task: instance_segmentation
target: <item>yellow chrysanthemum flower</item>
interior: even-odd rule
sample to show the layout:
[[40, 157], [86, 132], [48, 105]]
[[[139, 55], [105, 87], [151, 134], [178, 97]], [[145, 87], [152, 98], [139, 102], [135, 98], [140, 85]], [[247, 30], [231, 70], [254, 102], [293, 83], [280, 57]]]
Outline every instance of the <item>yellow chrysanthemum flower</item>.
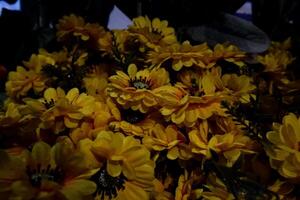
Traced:
[[[76, 16], [72, 13], [71, 15], [63, 17], [56, 26], [57, 30], [58, 28], [57, 35], [57, 39], [60, 41], [64, 41], [69, 40], [72, 38], [70, 37], [75, 37], [79, 38], [83, 41], [90, 47], [94, 49], [101, 49], [101, 43], [98, 42], [102, 37], [106, 37], [107, 33], [103, 27], [96, 23], [86, 23], [82, 17]], [[101, 41], [104, 41], [103, 38]]]
[[233, 63], [238, 66], [241, 67], [245, 65], [244, 61], [246, 57], [246, 53], [242, 51], [237, 47], [233, 45], [227, 44], [218, 44], [214, 47], [213, 52], [214, 53], [210, 56], [206, 57], [205, 63], [209, 63], [212, 65], [213, 65], [219, 60], [225, 60], [225, 61]]
[[211, 158], [211, 154], [210, 150], [214, 151], [218, 154], [223, 156], [225, 158], [227, 166], [232, 166], [242, 153], [254, 153], [252, 150], [253, 147], [252, 140], [248, 137], [238, 133], [231, 132], [220, 135], [210, 135], [209, 129], [207, 121], [203, 121], [199, 126], [200, 127], [189, 132], [189, 137], [190, 141], [191, 149], [193, 153], [200, 154], [208, 158]]
[[106, 104], [102, 102], [95, 102], [94, 105], [94, 110], [91, 115], [87, 118], [84, 119], [84, 120], [78, 128], [74, 129], [70, 132], [70, 137], [74, 143], [78, 143], [81, 140], [85, 138], [95, 139], [100, 131], [109, 129], [109, 124], [111, 121], [115, 121], [117, 116], [114, 116], [112, 112], [110, 107]]
[[11, 71], [8, 76], [8, 80], [5, 85], [6, 89], [7, 95], [13, 98], [18, 98], [26, 96], [28, 92], [32, 89], [35, 93], [39, 93], [43, 91], [46, 87], [45, 83], [47, 80], [45, 77], [31, 70], [27, 70], [24, 68], [20, 66], [18, 66], [16, 70], [17, 71]]
[[263, 56], [257, 56], [257, 61], [263, 65], [264, 65], [265, 69], [264, 70], [265, 73], [271, 73], [275, 75], [281, 75], [285, 73], [286, 67], [294, 61], [294, 57], [293, 59], [290, 54], [283, 52], [279, 52], [275, 54], [271, 53], [270, 53]]
[[291, 179], [300, 178], [300, 153], [299, 149], [300, 141], [300, 118], [297, 118], [297, 116], [291, 113], [283, 117], [282, 124], [275, 123], [273, 126], [273, 131], [267, 132], [267, 139], [274, 145], [266, 147], [266, 151], [270, 159], [271, 167], [275, 169], [284, 177]]
[[32, 144], [37, 140], [36, 135], [34, 131], [39, 125], [40, 121], [39, 117], [26, 105], [20, 104], [13, 102], [7, 102], [5, 109], [2, 113], [0, 110], [0, 145], [2, 148], [6, 148], [25, 147]]
[[19, 110], [19, 105], [15, 103], [11, 102], [7, 105], [7, 108], [5, 112], [0, 112], [0, 127], [10, 126], [11, 125], [16, 123], [20, 120], [22, 116]]
[[184, 67], [190, 67], [195, 66], [203, 68], [209, 68], [213, 66], [205, 63], [204, 62], [204, 57], [208, 56], [213, 53], [212, 52], [209, 48], [206, 43], [199, 45], [192, 46], [189, 42], [190, 41], [186, 41], [181, 44], [175, 44], [170, 46], [158, 48], [158, 50], [149, 52], [148, 56], [148, 60], [152, 65], [160, 67], [162, 64], [169, 60], [173, 61], [172, 62], [172, 67], [175, 71], [179, 71], [180, 70]]
[[92, 151], [98, 159], [103, 160], [107, 162], [107, 172], [112, 176], [119, 176], [122, 172], [127, 178], [136, 176], [133, 173], [134, 166], [137, 162], [144, 163], [148, 162], [150, 158], [150, 152], [146, 148], [141, 145], [139, 141], [130, 136], [125, 137], [123, 134], [104, 131], [99, 133], [92, 147]]
[[36, 200], [40, 199], [59, 200], [75, 200], [81, 200], [92, 197], [92, 195], [96, 190], [96, 184], [91, 181], [87, 180], [90, 176], [89, 174], [91, 171], [86, 168], [81, 161], [83, 157], [82, 154], [76, 153], [69, 140], [64, 140], [51, 147], [43, 142], [39, 142], [34, 145], [31, 152], [28, 152], [24, 158], [12, 156], [8, 156], [5, 152], [0, 151], [0, 186], [1, 184], [0, 195], [1, 199], [19, 199], [32, 199]]
[[208, 70], [204, 71], [200, 78], [199, 83], [199, 92], [204, 94], [205, 95], [212, 95], [219, 96], [220, 91], [224, 88], [222, 88], [221, 73], [221, 69], [220, 67], [216, 67]]
[[277, 42], [273, 42], [265, 55], [257, 55], [256, 60], [264, 66], [264, 70], [263, 72], [270, 76], [273, 80], [283, 82], [287, 80], [284, 76], [286, 72], [287, 66], [291, 64], [295, 59], [292, 55], [288, 50], [291, 46], [291, 41], [292, 40], [288, 39], [287, 40], [281, 43]]
[[39, 114], [41, 120], [40, 129], [51, 129], [54, 133], [58, 134], [66, 128], [76, 128], [81, 120], [85, 117], [90, 117], [93, 112], [95, 107], [94, 103], [95, 101], [94, 97], [88, 95], [84, 93], [80, 94], [78, 89], [76, 88], [71, 89], [67, 94], [60, 88], [55, 89], [53, 88], [48, 88], [44, 93], [44, 98], [39, 100], [29, 99], [25, 99], [26, 104], [30, 106], [32, 110]]
[[187, 159], [191, 157], [191, 155], [187, 146], [186, 143], [187, 142], [185, 137], [174, 125], [170, 125], [165, 128], [162, 125], [158, 124], [152, 129], [150, 135], [146, 135], [143, 139], [143, 143], [147, 148], [152, 149], [156, 151], [160, 151], [167, 150], [167, 158], [171, 160], [177, 159], [178, 158], [183, 159]]
[[225, 116], [224, 110], [221, 106], [221, 102], [222, 98], [216, 95], [207, 95], [199, 97], [195, 96], [189, 96], [185, 90], [178, 86], [174, 87], [175, 86], [168, 86], [166, 87], [161, 87], [154, 91], [155, 95], [158, 100], [161, 107], [160, 112], [166, 119], [171, 121], [176, 124], [183, 124], [186, 126], [191, 127], [200, 119], [204, 120], [209, 118], [214, 115]]
[[[71, 34], [75, 34], [77, 30], [82, 30], [85, 25], [85, 22], [83, 18], [81, 17], [76, 16], [73, 14], [69, 16], [64, 16], [63, 18], [59, 20], [59, 22], [56, 26], [57, 30], [58, 28], [57, 35], [58, 40], [62, 40], [66, 38], [70, 37]], [[86, 39], [88, 38], [84, 38], [82, 39]]]
[[[77, 31], [81, 33], [74, 33], [74, 36], [80, 36], [85, 41], [87, 41], [87, 45], [92, 48], [97, 50], [100, 49], [100, 50], [107, 49], [107, 43], [104, 42], [105, 40], [110, 39], [111, 36], [109, 32], [105, 32], [107, 31], [103, 27], [98, 24], [94, 23], [87, 23], [82, 31]], [[100, 40], [101, 42], [98, 41]]]
[[83, 79], [83, 82], [86, 89], [86, 93], [89, 95], [94, 96], [96, 99], [101, 101], [104, 102], [106, 101], [106, 95], [105, 90], [108, 84], [108, 74], [106, 71], [106, 66], [94, 66], [93, 70], [86, 75]]
[[[150, 159], [150, 153], [138, 140], [131, 136], [125, 137], [122, 133], [117, 133], [102, 131], [98, 135], [95, 141], [88, 145], [82, 146], [82, 148], [88, 148], [94, 155], [98, 162], [105, 163], [92, 178], [98, 186], [95, 199], [123, 199], [127, 200], [134, 199], [148, 199], [153, 188], [154, 174], [154, 163]], [[82, 143], [88, 144], [87, 139], [80, 141]], [[92, 156], [89, 152], [87, 156]]]
[[246, 103], [250, 101], [251, 93], [253, 96], [253, 91], [254, 91], [256, 87], [252, 83], [252, 78], [248, 77], [249, 76], [243, 75], [239, 76], [235, 74], [226, 74], [222, 76], [222, 81], [226, 90], [226, 92], [228, 96], [227, 100], [230, 99], [234, 101], [238, 101], [239, 100]]
[[[51, 57], [46, 55], [38, 54], [32, 54], [29, 60], [30, 61], [27, 61], [23, 62], [24, 66], [31, 70], [36, 71], [34, 72], [39, 73], [41, 71], [42, 67], [49, 64], [50, 65], [54, 65], [56, 61]], [[41, 49], [40, 51], [42, 51]]]
[[151, 21], [147, 16], [145, 17], [139, 16], [141, 17], [134, 18], [133, 21], [133, 25], [129, 26], [128, 31], [132, 33], [137, 35], [141, 41], [143, 43], [148, 47], [151, 49], [156, 50], [161, 46], [166, 46], [171, 45], [177, 42], [177, 41], [174, 28], [168, 27], [168, 22], [165, 20], [161, 21], [160, 19], [156, 18]]
[[[69, 55], [68, 49], [64, 47], [59, 51], [55, 52], [48, 52], [47, 50], [43, 49], [39, 49], [39, 54], [35, 56], [32, 56], [34, 59], [33, 58], [31, 63], [31, 58], [28, 62], [24, 62], [25, 66], [29, 68], [31, 66], [35, 68], [38, 68], [35, 66], [43, 66], [44, 64], [54, 64], [49, 62], [49, 61], [54, 60], [55, 62], [55, 64], [60, 64], [71, 63], [72, 61]], [[48, 57], [46, 59], [46, 63], [45, 63], [44, 57]]]
[[212, 68], [208, 70], [185, 70], [179, 73], [179, 79], [182, 83], [179, 83], [184, 89], [188, 91], [191, 96], [195, 96], [212, 95], [218, 96], [223, 93], [224, 87], [221, 78], [221, 68], [219, 67], [215, 67], [217, 68]]
[[110, 82], [107, 88], [108, 95], [113, 98], [116, 99], [117, 103], [121, 105], [125, 108], [131, 108], [134, 110], [138, 110], [145, 113], [152, 107], [156, 105], [157, 103], [151, 91], [164, 85], [169, 84], [169, 74], [165, 69], [159, 68], [150, 69], [138, 70], [135, 64], [131, 64], [128, 68], [128, 74], [121, 71], [116, 71], [117, 74], [109, 77]]

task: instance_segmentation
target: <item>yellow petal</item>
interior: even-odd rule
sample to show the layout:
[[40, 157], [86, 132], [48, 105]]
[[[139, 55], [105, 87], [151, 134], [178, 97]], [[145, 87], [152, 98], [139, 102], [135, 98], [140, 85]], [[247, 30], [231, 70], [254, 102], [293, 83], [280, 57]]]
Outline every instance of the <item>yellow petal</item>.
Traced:
[[46, 168], [49, 163], [50, 165], [51, 159], [51, 148], [47, 143], [43, 142], [37, 142], [33, 147], [31, 155], [33, 163], [33, 164], [37, 166], [39, 163], [41, 166], [41, 168]]
[[130, 64], [128, 67], [128, 74], [131, 79], [134, 78], [135, 78], [135, 77], [137, 73], [137, 68], [135, 64]]
[[116, 177], [120, 175], [122, 171], [122, 168], [118, 161], [116, 162], [108, 160], [107, 163], [107, 171], [111, 176]]
[[44, 92], [44, 96], [45, 100], [50, 102], [52, 100], [56, 101], [57, 99], [57, 93], [55, 89], [53, 88], [49, 88]]
[[66, 186], [62, 188], [61, 192], [62, 192], [67, 199], [68, 200], [78, 200], [87, 199], [87, 195], [88, 196], [92, 197], [90, 196], [96, 191], [97, 187], [97, 186], [94, 182], [86, 180], [74, 180], [69, 182], [68, 182]]

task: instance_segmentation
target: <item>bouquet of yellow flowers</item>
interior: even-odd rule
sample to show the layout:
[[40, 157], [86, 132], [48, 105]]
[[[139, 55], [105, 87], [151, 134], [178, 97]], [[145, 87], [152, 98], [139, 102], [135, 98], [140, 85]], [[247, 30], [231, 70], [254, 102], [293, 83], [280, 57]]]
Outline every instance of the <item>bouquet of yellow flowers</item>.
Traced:
[[174, 30], [165, 20], [136, 17], [129, 29], [108, 31], [97, 23], [88, 23], [80, 16], [70, 15], [62, 18], [56, 26], [58, 46], [57, 51], [50, 52], [45, 49], [40, 49], [14, 71], [10, 72], [5, 86], [7, 97], [0, 110], [0, 199], [41, 200], [171, 200], [288, 199], [295, 199], [299, 196], [300, 170], [300, 123], [298, 101], [299, 82], [290, 66], [295, 59], [289, 51], [291, 40], [273, 43], [267, 51], [258, 55], [250, 55], [231, 44], [218, 44], [210, 48], [206, 43], [193, 45], [188, 41], [179, 41]]

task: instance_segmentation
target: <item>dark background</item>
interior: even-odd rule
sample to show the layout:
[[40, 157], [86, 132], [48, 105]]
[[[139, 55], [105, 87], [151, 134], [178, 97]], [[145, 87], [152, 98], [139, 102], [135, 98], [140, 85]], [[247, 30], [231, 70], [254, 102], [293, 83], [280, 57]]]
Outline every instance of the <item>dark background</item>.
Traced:
[[[22, 60], [26, 59], [40, 47], [51, 48], [51, 42], [54, 38], [54, 27], [60, 17], [67, 14], [74, 13], [83, 16], [90, 22], [98, 22], [104, 26], [107, 24], [109, 13], [115, 4], [131, 18], [141, 15], [148, 15], [150, 18], [157, 17], [168, 20], [171, 26], [178, 30], [182, 27], [198, 26], [220, 20], [221, 13], [235, 13], [238, 8], [246, 1], [244, 0], [143, 0], [61, 0], [21, 0], [22, 11], [13, 11], [3, 10], [0, 20], [0, 64], [4, 66], [8, 71], [14, 69]], [[300, 42], [300, 15], [300, 0], [252, 0], [253, 8], [253, 23], [267, 34], [273, 40], [283, 40], [290, 36], [293, 38], [293, 52], [298, 57], [297, 52], [300, 52], [299, 44]], [[13, 4], [14, 0], [5, 0]], [[4, 78], [2, 76], [2, 85], [3, 85]]]

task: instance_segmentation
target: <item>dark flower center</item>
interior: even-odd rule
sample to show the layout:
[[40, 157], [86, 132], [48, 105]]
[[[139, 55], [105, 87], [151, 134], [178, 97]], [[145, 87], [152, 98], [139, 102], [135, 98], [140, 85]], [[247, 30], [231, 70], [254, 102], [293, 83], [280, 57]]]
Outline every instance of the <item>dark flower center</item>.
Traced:
[[91, 177], [91, 180], [95, 182], [97, 185], [97, 190], [95, 194], [97, 196], [99, 195], [101, 200], [102, 200], [106, 197], [105, 196], [109, 197], [109, 199], [116, 197], [119, 190], [123, 190], [124, 189], [124, 185], [126, 178], [121, 173], [121, 175], [117, 177], [113, 177], [107, 173], [106, 169], [102, 167], [98, 172]]
[[145, 114], [138, 111], [136, 111], [131, 109], [121, 110], [122, 118], [125, 119], [123, 120], [128, 122], [132, 124], [133, 124], [143, 121], [145, 118]]
[[55, 103], [53, 99], [52, 99], [49, 101], [45, 100], [43, 103], [47, 109], [48, 109], [54, 106]]
[[164, 180], [169, 176], [173, 177], [174, 179], [178, 179], [181, 173], [182, 175], [183, 171], [183, 170], [181, 166], [179, 165], [178, 160], [169, 160], [167, 157], [167, 151], [165, 150], [163, 151], [162, 151], [156, 161], [155, 173], [155, 177]]
[[62, 177], [63, 177], [63, 173], [61, 169], [59, 167], [53, 168], [49, 165], [45, 168], [41, 168], [41, 167], [40, 163], [36, 168], [33, 168], [33, 169], [28, 166], [26, 171], [29, 178], [30, 183], [35, 187], [40, 187], [43, 180], [58, 182], [61, 181]]
[[152, 84], [150, 83], [152, 82], [145, 77], [138, 77], [140, 78], [135, 78], [130, 80], [130, 86], [135, 87], [137, 89], [150, 89]]

